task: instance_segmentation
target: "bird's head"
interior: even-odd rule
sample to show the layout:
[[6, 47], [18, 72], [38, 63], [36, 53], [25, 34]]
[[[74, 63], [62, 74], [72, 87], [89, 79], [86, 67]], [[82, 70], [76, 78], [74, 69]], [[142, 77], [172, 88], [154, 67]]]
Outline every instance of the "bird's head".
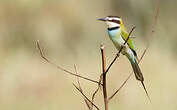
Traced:
[[108, 28], [121, 27], [119, 26], [123, 25], [122, 19], [120, 17], [116, 16], [106, 16], [108, 17], [98, 19], [98, 20], [106, 22], [106, 23], [108, 26]]

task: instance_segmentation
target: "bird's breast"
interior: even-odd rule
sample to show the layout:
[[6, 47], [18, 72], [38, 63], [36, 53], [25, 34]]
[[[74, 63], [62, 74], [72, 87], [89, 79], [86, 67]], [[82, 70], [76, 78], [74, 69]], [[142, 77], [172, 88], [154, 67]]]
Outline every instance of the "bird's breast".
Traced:
[[[109, 36], [111, 40], [117, 49], [118, 50], [120, 50], [121, 46], [122, 45], [123, 45], [125, 41], [124, 40], [121, 35], [121, 33], [120, 29], [116, 29], [118, 30], [114, 30], [108, 31]], [[123, 54], [127, 53], [126, 52], [126, 49], [124, 49], [120, 52]]]
[[111, 37], [115, 37], [120, 33], [120, 29], [116, 29], [114, 30], [108, 30], [109, 36]]
[[112, 41], [118, 50], [119, 50], [121, 46], [124, 42], [123, 37], [122, 39], [120, 29], [118, 29], [114, 30], [108, 31], [109, 36]]

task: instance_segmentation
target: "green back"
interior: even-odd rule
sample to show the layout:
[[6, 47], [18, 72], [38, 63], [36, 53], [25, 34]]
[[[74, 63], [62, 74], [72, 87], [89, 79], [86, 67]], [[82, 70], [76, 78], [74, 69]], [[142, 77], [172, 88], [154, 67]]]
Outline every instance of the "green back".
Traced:
[[[128, 42], [127, 42], [130, 48], [134, 50], [135, 52], [135, 47], [133, 42], [132, 39], [133, 38], [129, 38]], [[121, 33], [125, 41], [128, 37], [129, 33], [127, 32], [123, 29], [122, 28]]]

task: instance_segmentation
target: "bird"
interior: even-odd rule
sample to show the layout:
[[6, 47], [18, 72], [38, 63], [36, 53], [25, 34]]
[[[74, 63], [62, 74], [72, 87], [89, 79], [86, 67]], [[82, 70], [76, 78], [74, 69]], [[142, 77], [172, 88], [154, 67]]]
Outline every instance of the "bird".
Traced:
[[97, 19], [98, 20], [103, 21], [107, 24], [108, 28], [107, 29], [109, 36], [110, 40], [111, 40], [118, 51], [122, 48], [122, 49], [121, 53], [127, 57], [131, 64], [136, 80], [140, 81], [150, 102], [151, 102], [151, 100], [150, 98], [147, 90], [144, 83], [144, 78], [140, 68], [138, 64], [138, 60], [139, 60], [137, 56], [137, 54], [136, 52], [134, 43], [131, 37], [130, 36], [126, 44], [124, 44], [129, 35], [129, 34], [126, 29], [123, 23], [123, 21], [120, 17], [116, 16], [106, 16], [108, 17]]

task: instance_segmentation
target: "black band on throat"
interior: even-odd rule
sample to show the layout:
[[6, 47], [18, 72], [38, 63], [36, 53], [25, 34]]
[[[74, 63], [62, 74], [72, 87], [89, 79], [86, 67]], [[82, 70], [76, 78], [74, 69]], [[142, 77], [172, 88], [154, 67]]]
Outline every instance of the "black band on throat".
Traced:
[[120, 28], [119, 26], [116, 27], [108, 28], [109, 31], [114, 30]]

